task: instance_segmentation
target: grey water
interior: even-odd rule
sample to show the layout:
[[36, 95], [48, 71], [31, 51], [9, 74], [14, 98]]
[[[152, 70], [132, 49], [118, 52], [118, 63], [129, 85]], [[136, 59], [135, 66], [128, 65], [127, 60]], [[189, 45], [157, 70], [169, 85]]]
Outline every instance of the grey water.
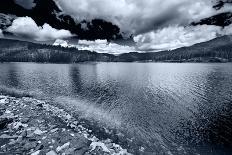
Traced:
[[129, 136], [128, 140], [135, 141], [135, 147], [139, 147], [140, 151], [135, 152], [135, 154], [211, 154], [219, 155], [224, 154], [232, 154], [232, 63], [223, 64], [195, 63], [95, 63], [73, 64], [46, 64], [24, 63], [4, 63], [0, 65], [0, 88], [4, 88], [31, 92], [41, 98], [47, 99], [52, 98], [57, 104], [61, 105], [71, 112], [75, 114], [80, 118], [96, 124], [106, 129], [113, 129]]

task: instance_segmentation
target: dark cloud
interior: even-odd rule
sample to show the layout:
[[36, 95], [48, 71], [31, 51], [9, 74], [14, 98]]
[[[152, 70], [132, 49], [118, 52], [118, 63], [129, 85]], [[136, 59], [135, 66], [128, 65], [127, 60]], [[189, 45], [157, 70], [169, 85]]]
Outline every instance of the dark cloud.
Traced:
[[15, 0], [15, 3], [25, 8], [26, 9], [33, 9], [31, 8], [35, 7], [36, 3], [35, 5], [34, 0]]
[[[69, 34], [76, 34], [79, 39], [85, 39], [89, 40], [102, 39], [113, 40], [133, 36], [137, 44], [139, 50], [160, 50], [173, 49], [184, 46], [189, 46], [193, 44], [212, 39], [216, 37], [218, 33], [222, 35], [230, 34], [231, 30], [230, 25], [232, 21], [232, 8], [229, 0], [214, 0], [210, 1], [204, 0], [196, 0], [194, 1], [186, 0], [103, 0], [20, 0], [8, 0], [1, 3], [0, 8], [0, 12], [7, 14], [13, 14], [24, 19], [27, 16], [32, 17], [23, 23], [18, 19], [14, 21], [12, 26], [6, 30], [17, 35], [32, 38], [36, 40], [45, 40], [59, 38], [61, 37], [56, 34], [63, 35], [65, 30], [71, 31], [63, 36], [70, 36]], [[222, 34], [220, 26], [225, 27]], [[17, 28], [15, 23], [21, 23]], [[50, 30], [57, 33], [47, 33]], [[23, 29], [22, 26], [27, 26], [27, 29]], [[6, 26], [0, 28], [4, 31]], [[93, 42], [96, 44], [99, 42]]]
[[123, 32], [127, 32], [129, 33], [136, 34], [150, 30], [155, 28], [159, 28], [170, 25], [179, 24], [187, 24], [193, 21], [208, 17], [215, 14], [216, 12], [211, 1], [207, 1], [197, 0], [193, 1], [185, 0], [145, 0], [141, 1], [127, 0], [97, 0], [56, 0], [56, 2], [65, 13], [71, 15], [78, 20], [83, 19], [92, 19], [99, 18], [104, 19], [113, 23], [119, 26]]

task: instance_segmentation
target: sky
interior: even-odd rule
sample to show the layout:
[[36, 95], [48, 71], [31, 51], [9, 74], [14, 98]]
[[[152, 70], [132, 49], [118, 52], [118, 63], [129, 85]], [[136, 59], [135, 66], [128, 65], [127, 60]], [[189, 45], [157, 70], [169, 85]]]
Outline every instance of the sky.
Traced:
[[[217, 14], [225, 12], [232, 12], [232, 6], [229, 4], [224, 5], [221, 9], [217, 10], [213, 8], [217, 0], [138, 0], [54, 0], [63, 13], [71, 16], [77, 20], [82, 20], [103, 19], [112, 23], [118, 26], [125, 36], [129, 36], [132, 35], [136, 46], [127, 51], [135, 50], [144, 52], [149, 51], [158, 52], [156, 51], [170, 50], [186, 46], [190, 46], [194, 44], [211, 40], [219, 36], [232, 34], [232, 26], [230, 25], [224, 28], [212, 25], [205, 25], [191, 26], [190, 23], [199, 21], [199, 20], [210, 17]], [[18, 17], [13, 22], [11, 26], [7, 28], [7, 31], [19, 36], [30, 38], [37, 41], [41, 41], [61, 39], [64, 40], [74, 36], [69, 30], [58, 30], [45, 23], [43, 26], [38, 26], [32, 18], [28, 17]], [[90, 41], [81, 41], [91, 49], [116, 48], [120, 48], [117, 46], [112, 46], [112, 44], [105, 43], [104, 40], [102, 42], [96, 41], [88, 42]], [[36, 5], [33, 0], [15, 0], [16, 3], [27, 9], [32, 9]], [[121, 47], [126, 50], [118, 50], [124, 54], [128, 47]], [[0, 37], [2, 34], [0, 30]]]

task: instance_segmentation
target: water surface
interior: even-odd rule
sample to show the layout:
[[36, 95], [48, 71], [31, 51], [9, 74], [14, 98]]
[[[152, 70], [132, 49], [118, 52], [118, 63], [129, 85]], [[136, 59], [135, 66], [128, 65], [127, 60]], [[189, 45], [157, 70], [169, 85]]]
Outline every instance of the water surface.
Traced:
[[[186, 63], [182, 64], [172, 63], [100, 63], [78, 64], [45, 64], [23, 63], [5, 63], [0, 65], [0, 87], [5, 88], [27, 91], [31, 92], [41, 98], [54, 100], [57, 104], [61, 105], [78, 117], [105, 129], [113, 129], [116, 135], [125, 134], [124, 140], [127, 136], [129, 141], [134, 141], [135, 145], [127, 147], [143, 150], [149, 154], [230, 154], [232, 150], [232, 110], [232, 64], [191, 64]], [[117, 141], [121, 141], [120, 137]]]

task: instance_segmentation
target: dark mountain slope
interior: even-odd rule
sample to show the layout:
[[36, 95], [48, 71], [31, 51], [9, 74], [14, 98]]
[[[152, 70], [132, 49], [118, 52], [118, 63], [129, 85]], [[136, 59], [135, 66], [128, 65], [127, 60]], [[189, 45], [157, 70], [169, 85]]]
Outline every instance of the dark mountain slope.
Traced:
[[204, 19], [203, 19], [198, 22], [195, 22], [191, 24], [195, 26], [198, 25], [202, 25], [206, 24], [207, 25], [214, 25], [224, 27], [229, 25], [232, 24], [232, 14], [231, 12], [227, 12], [225, 13], [217, 14], [217, 15]]
[[113, 60], [115, 56], [114, 55], [106, 54], [100, 54], [95, 52], [85, 51], [81, 51], [75, 48], [65, 48], [58, 46], [45, 45], [32, 43], [31, 42], [12, 40], [4, 39], [0, 39], [0, 62], [40, 62], [61, 63], [73, 63], [91, 61], [113, 61]]
[[123, 54], [118, 57], [117, 58], [118, 61], [149, 61], [147, 60], [154, 61], [166, 61], [181, 62], [185, 62], [192, 61], [192, 62], [196, 61], [201, 62], [201, 61], [205, 62], [210, 61], [232, 61], [232, 36], [223, 36], [207, 42], [197, 44], [190, 47], [185, 47], [170, 51], [165, 51], [154, 53], [138, 53], [134, 52], [134, 53]]
[[232, 62], [232, 36], [223, 36], [207, 42], [197, 44], [190, 47], [185, 47], [170, 51], [155, 52], [145, 53], [137, 53], [137, 52], [121, 54], [122, 55], [117, 56], [109, 54], [102, 54], [94, 52], [86, 51], [81, 51], [75, 48], [64, 48], [59, 46], [55, 46], [38, 44], [22, 41], [9, 40], [5, 39], [0, 39], [0, 62], [40, 62], [63, 63], [73, 63], [93, 61], [114, 62], [129, 62], [138, 61], [171, 62], [228, 62], [228, 61]]
[[[222, 12], [224, 13], [220, 13], [216, 15], [203, 19], [197, 22], [193, 22], [192, 25], [205, 25], [203, 24], [210, 25], [214, 25], [224, 27], [229, 25], [232, 24], [232, 12]], [[223, 8], [226, 4], [227, 5], [232, 7], [232, 0], [215, 0], [216, 3], [215, 4], [213, 7], [215, 10], [219, 10]]]

